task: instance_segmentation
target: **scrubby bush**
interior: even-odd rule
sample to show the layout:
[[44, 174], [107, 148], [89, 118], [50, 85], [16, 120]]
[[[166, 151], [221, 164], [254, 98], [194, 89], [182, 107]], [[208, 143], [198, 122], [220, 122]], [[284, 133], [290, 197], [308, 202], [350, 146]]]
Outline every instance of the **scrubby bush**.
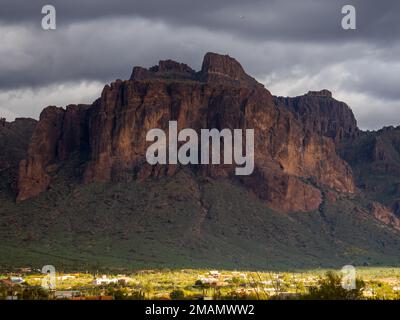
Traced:
[[180, 300], [184, 299], [185, 294], [184, 293], [182, 290], [175, 290], [170, 293], [170, 298], [173, 300]]
[[363, 298], [363, 291], [365, 287], [365, 282], [359, 279], [356, 279], [356, 288], [351, 290], [346, 289], [342, 287], [342, 276], [334, 272], [330, 271], [326, 273], [324, 278], [320, 279], [317, 286], [310, 287], [309, 294], [304, 296], [305, 299], [326, 300], [355, 300]]
[[203, 287], [203, 282], [200, 280], [196, 280], [195, 282], [195, 286], [202, 287]]

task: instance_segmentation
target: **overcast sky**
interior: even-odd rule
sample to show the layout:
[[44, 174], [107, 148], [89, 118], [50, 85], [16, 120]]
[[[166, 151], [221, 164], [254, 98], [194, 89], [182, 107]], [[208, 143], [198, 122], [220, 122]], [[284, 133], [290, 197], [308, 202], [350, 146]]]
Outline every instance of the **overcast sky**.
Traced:
[[[360, 127], [364, 129], [376, 129], [386, 125], [400, 125], [400, 1], [350, 0], [263, 0], [246, 1], [240, 0], [144, 0], [140, 1], [104, 0], [23, 0], [0, 0], [0, 115], [10, 120], [17, 116], [38, 117], [42, 109], [48, 105], [66, 106], [71, 103], [90, 103], [99, 96], [104, 85], [118, 78], [127, 80], [134, 65], [152, 66], [162, 59], [172, 59], [186, 63], [198, 71], [204, 54], [209, 51], [230, 55], [240, 61], [247, 72], [258, 79], [275, 95], [292, 96], [301, 95], [310, 90], [330, 89], [336, 99], [346, 102], [355, 112]], [[41, 29], [41, 9], [44, 4], [54, 4], [57, 14], [57, 30], [45, 31]], [[343, 30], [341, 26], [341, 9], [344, 4], [354, 4], [357, 15], [357, 30]]]

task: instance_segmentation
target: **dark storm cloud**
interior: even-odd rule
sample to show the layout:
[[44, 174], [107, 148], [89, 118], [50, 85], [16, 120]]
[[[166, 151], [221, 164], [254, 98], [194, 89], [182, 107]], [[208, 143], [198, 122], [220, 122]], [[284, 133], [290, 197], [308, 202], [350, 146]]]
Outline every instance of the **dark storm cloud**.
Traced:
[[[205, 0], [199, 1], [177, 0], [142, 0], [138, 1], [118, 0], [59, 0], [47, 1], [1, 0], [0, 21], [11, 23], [38, 23], [42, 6], [49, 3], [56, 7], [59, 19], [59, 23], [63, 24], [114, 17], [140, 17], [161, 20], [167, 23], [182, 26], [195, 26], [215, 30], [231, 32], [262, 40], [271, 39], [309, 40], [326, 41], [334, 40], [343, 41], [344, 36], [348, 39], [374, 39], [378, 41], [388, 40], [400, 35], [400, 26], [398, 22], [398, 15], [400, 11], [400, 2], [396, 0], [376, 1], [355, 0], [351, 1], [343, 0], [263, 0], [253, 0], [249, 1], [235, 0]], [[358, 30], [344, 35], [339, 26], [341, 15], [340, 8], [346, 4], [352, 4], [357, 8]]]
[[[232, 0], [205, 1], [167, 0], [127, 1], [117, 0], [66, 0], [40, 1], [0, 0], [0, 104], [0, 110], [6, 110], [7, 98], [13, 106], [19, 101], [16, 97], [21, 96], [22, 103], [28, 103], [31, 92], [29, 87], [45, 95], [46, 89], [55, 90], [54, 84], [68, 83], [69, 93], [73, 92], [73, 85], [87, 81], [99, 84], [109, 82], [117, 78], [128, 78], [133, 65], [151, 66], [161, 59], [170, 58], [187, 63], [196, 69], [200, 68], [202, 56], [208, 51], [226, 53], [238, 59], [249, 73], [265, 83], [275, 94], [301, 94], [310, 89], [318, 89], [323, 86], [341, 93], [361, 95], [382, 105], [389, 100], [392, 107], [385, 113], [379, 109], [382, 121], [378, 121], [375, 114], [360, 113], [363, 122], [369, 127], [396, 117], [395, 103], [400, 102], [400, 95], [397, 85], [400, 81], [399, 57], [400, 53], [400, 1], [284, 0], [255, 1]], [[57, 10], [57, 31], [44, 31], [40, 28], [41, 18], [41, 7], [46, 4], [53, 4]], [[340, 28], [341, 8], [344, 4], [353, 4], [357, 10], [357, 30], [345, 31]], [[364, 107], [364, 101], [358, 96], [348, 102], [355, 102], [354, 109]], [[17, 114], [24, 114], [24, 109], [32, 107], [24, 104], [19, 111], [11, 110]], [[97, 90], [91, 85], [90, 99]], [[85, 90], [80, 87], [79, 92], [84, 94]], [[41, 110], [39, 104], [35, 110]]]

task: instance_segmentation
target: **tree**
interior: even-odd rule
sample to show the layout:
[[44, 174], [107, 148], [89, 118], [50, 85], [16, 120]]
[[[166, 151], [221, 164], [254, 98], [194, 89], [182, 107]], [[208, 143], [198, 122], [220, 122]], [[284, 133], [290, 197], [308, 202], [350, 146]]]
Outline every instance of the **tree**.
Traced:
[[195, 285], [197, 287], [201, 289], [202, 291], [203, 296], [207, 295], [206, 294], [206, 290], [210, 288], [210, 285], [208, 283], [204, 283], [199, 279], [200, 280], [196, 280]]
[[107, 290], [107, 294], [113, 296], [115, 300], [122, 300], [126, 299], [127, 295], [127, 291], [120, 288], [112, 288], [112, 287]]
[[184, 299], [185, 294], [184, 293], [182, 290], [175, 290], [170, 293], [170, 298], [173, 300], [180, 300]]
[[26, 287], [22, 292], [21, 298], [24, 300], [45, 300], [49, 298], [48, 291], [47, 291], [40, 287]]
[[356, 288], [349, 290], [342, 287], [342, 276], [332, 271], [328, 271], [324, 278], [320, 279], [317, 286], [310, 287], [309, 292], [310, 293], [303, 298], [309, 299], [322, 300], [357, 300], [362, 298], [365, 285], [364, 281], [356, 278]]

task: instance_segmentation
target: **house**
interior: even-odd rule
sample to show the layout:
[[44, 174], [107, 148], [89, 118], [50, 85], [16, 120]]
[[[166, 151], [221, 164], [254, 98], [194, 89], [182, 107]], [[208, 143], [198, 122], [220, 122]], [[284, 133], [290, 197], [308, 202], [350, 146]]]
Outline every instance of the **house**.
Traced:
[[106, 278], [108, 277], [104, 275], [100, 278], [96, 278], [93, 282], [93, 284], [98, 285], [105, 285], [113, 283], [118, 283], [118, 279], [116, 278]]
[[75, 297], [79, 297], [83, 294], [80, 291], [72, 290], [68, 291], [55, 291], [54, 294], [54, 298], [57, 299], [70, 299]]
[[219, 277], [220, 274], [219, 271], [215, 270], [211, 270], [209, 273], [211, 276], [216, 278]]
[[24, 282], [24, 279], [21, 277], [16, 277], [12, 276], [11, 278], [10, 276], [10, 281], [15, 284], [20, 284]]

